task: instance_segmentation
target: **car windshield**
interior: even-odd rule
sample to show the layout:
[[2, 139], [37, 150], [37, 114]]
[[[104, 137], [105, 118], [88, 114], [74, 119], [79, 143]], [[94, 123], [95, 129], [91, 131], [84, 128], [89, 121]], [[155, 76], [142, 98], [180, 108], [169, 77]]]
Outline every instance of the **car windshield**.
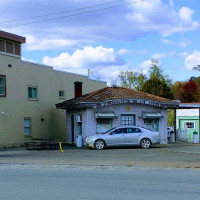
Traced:
[[107, 131], [101, 134], [106, 134], [116, 128], [115, 126], [114, 128], [110, 129]]

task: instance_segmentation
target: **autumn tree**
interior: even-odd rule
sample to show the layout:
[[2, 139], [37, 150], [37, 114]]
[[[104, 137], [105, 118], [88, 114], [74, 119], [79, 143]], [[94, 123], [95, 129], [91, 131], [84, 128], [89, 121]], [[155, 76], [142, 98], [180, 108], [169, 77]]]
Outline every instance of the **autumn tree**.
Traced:
[[175, 99], [179, 100], [181, 97], [181, 92], [183, 84], [182, 82], [178, 81], [176, 81], [171, 87], [171, 88], [174, 98]]
[[195, 77], [195, 80], [194, 80], [197, 86], [198, 93], [196, 101], [199, 102], [200, 102], [200, 77]]
[[181, 95], [180, 100], [181, 98], [181, 102], [185, 103], [186, 102], [193, 102], [197, 101], [198, 95], [198, 89], [196, 84], [194, 80], [192, 79], [191, 79], [182, 86]]

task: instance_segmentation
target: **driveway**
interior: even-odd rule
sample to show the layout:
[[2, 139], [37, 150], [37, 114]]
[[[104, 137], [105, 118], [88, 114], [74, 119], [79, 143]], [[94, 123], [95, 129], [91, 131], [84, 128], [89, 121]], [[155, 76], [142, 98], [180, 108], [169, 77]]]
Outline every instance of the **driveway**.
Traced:
[[17, 167], [46, 167], [50, 168], [55, 167], [63, 168], [68, 167], [77, 168], [113, 168], [117, 169], [122, 168], [126, 168], [128, 169], [141, 167], [146, 168], [157, 168], [196, 169], [196, 170], [200, 169], [200, 146], [198, 143], [197, 145], [188, 143], [174, 143], [176, 144], [160, 145], [154, 146], [149, 149], [143, 149], [134, 147], [132, 148], [111, 148], [99, 151], [87, 148], [77, 148], [69, 145], [63, 146], [64, 153], [59, 150], [31, 151], [24, 150], [23, 148], [0, 150], [0, 168]]

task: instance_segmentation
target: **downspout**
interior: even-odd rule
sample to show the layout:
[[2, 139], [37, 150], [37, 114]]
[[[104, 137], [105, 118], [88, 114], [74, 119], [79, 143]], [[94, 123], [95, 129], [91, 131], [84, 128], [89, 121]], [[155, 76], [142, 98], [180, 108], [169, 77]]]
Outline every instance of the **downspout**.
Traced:
[[176, 135], [177, 131], [176, 118], [176, 111], [177, 109], [175, 107], [174, 112], [174, 131], [175, 137], [175, 141], [177, 141], [177, 133]]
[[200, 107], [199, 109], [199, 139], [200, 137]]

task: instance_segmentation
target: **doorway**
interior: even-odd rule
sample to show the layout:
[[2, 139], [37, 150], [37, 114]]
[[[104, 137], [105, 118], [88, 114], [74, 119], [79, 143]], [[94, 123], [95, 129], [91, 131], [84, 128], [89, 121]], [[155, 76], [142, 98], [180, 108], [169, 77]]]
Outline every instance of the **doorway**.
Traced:
[[71, 115], [71, 141], [73, 144], [75, 140], [74, 139], [74, 115]]

